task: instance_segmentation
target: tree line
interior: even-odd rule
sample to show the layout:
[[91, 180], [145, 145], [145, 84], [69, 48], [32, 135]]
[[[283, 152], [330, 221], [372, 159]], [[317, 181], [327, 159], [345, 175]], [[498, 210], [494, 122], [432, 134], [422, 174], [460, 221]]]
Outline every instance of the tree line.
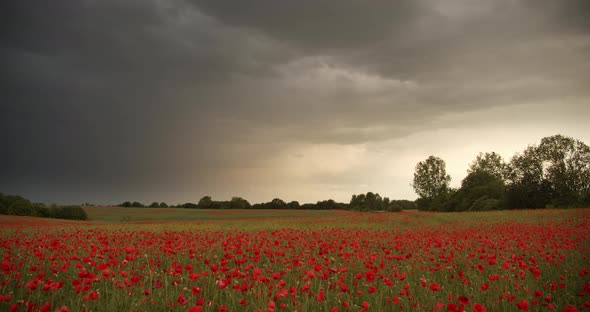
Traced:
[[561, 208], [590, 206], [590, 148], [582, 141], [558, 134], [541, 139], [540, 144], [528, 146], [524, 151], [516, 154], [507, 162], [498, 154], [494, 152], [481, 153], [468, 165], [467, 175], [462, 181], [460, 187], [456, 189], [449, 186], [451, 178], [446, 172], [446, 162], [437, 156], [431, 156], [416, 165], [412, 186], [419, 197], [415, 201], [403, 200], [391, 200], [371, 191], [364, 194], [353, 195], [348, 203], [337, 202], [331, 199], [310, 203], [301, 204], [297, 201], [285, 202], [278, 197], [268, 202], [252, 204], [240, 197], [234, 197], [228, 201], [217, 201], [206, 195], [197, 203], [187, 203], [169, 206], [163, 202], [147, 205], [137, 202], [124, 202], [118, 206], [124, 207], [179, 208], [206, 209], [288, 209], [382, 211], [420, 210], [446, 212], [538, 208]]
[[353, 195], [349, 203], [338, 202], [332, 199], [324, 200], [313, 203], [307, 203], [301, 204], [297, 201], [286, 202], [279, 198], [275, 198], [268, 202], [251, 204], [246, 200], [240, 197], [233, 197], [228, 201], [217, 201], [208, 196], [201, 198], [198, 203], [193, 203], [189, 202], [176, 205], [168, 205], [163, 202], [154, 202], [148, 206], [136, 201], [133, 202], [127, 201], [118, 205], [120, 207], [160, 208], [178, 208], [201, 209], [290, 209], [313, 210], [346, 210], [369, 211], [398, 211], [412, 209], [416, 209], [414, 201], [404, 200], [391, 200], [386, 197], [381, 197], [378, 193], [368, 192], [365, 194]]
[[[418, 210], [447, 212], [534, 208], [569, 207], [590, 206], [590, 147], [580, 140], [558, 134], [553, 136], [543, 138], [539, 144], [529, 146], [523, 151], [514, 155], [509, 161], [505, 161], [499, 154], [492, 152], [481, 153], [469, 164], [466, 177], [462, 180], [459, 188], [450, 188], [451, 177], [447, 174], [445, 161], [439, 157], [431, 156], [416, 165], [412, 185], [419, 197], [415, 201], [403, 200], [391, 200], [376, 193], [354, 194], [348, 203], [338, 202], [332, 199], [301, 204], [297, 201], [286, 202], [277, 197], [268, 202], [252, 204], [240, 197], [233, 197], [229, 200], [217, 201], [208, 196], [201, 198], [197, 204], [189, 202], [170, 206], [164, 202], [155, 202], [145, 205], [137, 201], [126, 201], [116, 206], [125, 207], [160, 208], [216, 209], [286, 209], [384, 211]], [[6, 214], [54, 218], [86, 220], [88, 214], [79, 206], [62, 206], [33, 203], [21, 196], [0, 194], [0, 214]]]
[[86, 211], [80, 206], [74, 205], [47, 205], [40, 203], [33, 203], [29, 200], [23, 197], [16, 195], [7, 195], [0, 193], [0, 214], [23, 216], [29, 216], [50, 218], [80, 220], [87, 220], [88, 218]]
[[495, 152], [480, 153], [468, 168], [466, 177], [462, 181], [459, 189], [449, 188], [451, 178], [446, 172], [445, 161], [438, 157], [431, 156], [416, 165], [412, 186], [419, 197], [416, 201], [418, 210], [437, 211], [468, 211], [537, 208], [565, 208], [590, 206], [590, 147], [581, 141], [560, 134], [543, 138], [538, 145], [530, 145], [523, 152], [515, 154], [508, 163]]

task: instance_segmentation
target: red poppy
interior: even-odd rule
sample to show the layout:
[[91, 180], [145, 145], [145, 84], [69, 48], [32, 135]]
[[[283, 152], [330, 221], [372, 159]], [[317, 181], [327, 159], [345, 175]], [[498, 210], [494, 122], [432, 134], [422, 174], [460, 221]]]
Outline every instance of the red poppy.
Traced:
[[487, 311], [486, 307], [479, 303], [475, 303], [473, 306], [473, 311], [476, 312], [485, 312]]
[[564, 307], [563, 312], [579, 312], [579, 310], [574, 306], [570, 304], [571, 305], [567, 305], [569, 306]]
[[528, 311], [529, 311], [529, 304], [527, 300], [525, 299], [522, 300], [516, 303], [516, 307], [517, 306], [519, 310]]
[[188, 299], [186, 299], [183, 293], [180, 293], [176, 301], [180, 304], [182, 305], [186, 305], [184, 304], [188, 303]]
[[434, 291], [438, 291], [442, 289], [441, 288], [440, 285], [436, 283], [433, 283], [429, 286], [430, 290]]
[[316, 297], [316, 301], [319, 302], [323, 302], [324, 300], [325, 294], [323, 289], [322, 289], [317, 293]]
[[458, 299], [460, 303], [464, 305], [468, 305], [470, 300], [469, 299], [468, 297], [464, 296], [459, 296]]

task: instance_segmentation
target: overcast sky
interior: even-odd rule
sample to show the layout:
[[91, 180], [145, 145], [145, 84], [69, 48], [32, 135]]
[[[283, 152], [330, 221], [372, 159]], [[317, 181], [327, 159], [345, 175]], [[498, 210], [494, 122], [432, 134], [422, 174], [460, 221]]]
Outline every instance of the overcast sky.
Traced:
[[381, 0], [288, 1], [266, 0], [138, 0], [134, 1], [90, 0], [34, 1], [3, 1], [0, 5], [0, 141], [0, 192], [20, 195], [43, 202], [116, 204], [125, 200], [179, 202], [197, 202], [204, 194], [220, 200], [241, 196], [253, 203], [279, 198], [309, 202], [326, 199], [349, 202], [351, 195], [371, 191], [396, 199], [416, 199], [411, 184], [415, 164], [433, 154], [444, 159], [454, 187], [465, 177], [467, 166], [479, 152], [496, 151], [507, 159], [545, 136], [561, 133], [590, 144], [590, 0]]

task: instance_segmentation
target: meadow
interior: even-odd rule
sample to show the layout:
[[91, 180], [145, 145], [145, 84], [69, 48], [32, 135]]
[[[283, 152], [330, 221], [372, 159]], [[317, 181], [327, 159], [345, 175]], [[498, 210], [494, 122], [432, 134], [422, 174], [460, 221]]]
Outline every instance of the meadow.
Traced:
[[590, 250], [590, 209], [555, 209], [457, 213], [436, 213], [409, 211], [397, 213], [377, 212], [286, 210], [222, 210], [85, 207], [90, 221], [72, 221], [0, 215], [0, 311], [408, 311], [590, 311]]

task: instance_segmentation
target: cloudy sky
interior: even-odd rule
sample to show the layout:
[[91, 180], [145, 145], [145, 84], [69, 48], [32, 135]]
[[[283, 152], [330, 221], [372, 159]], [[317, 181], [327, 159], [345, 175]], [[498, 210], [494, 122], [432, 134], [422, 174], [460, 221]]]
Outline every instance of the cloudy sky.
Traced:
[[466, 174], [467, 166], [479, 152], [496, 151], [506, 158], [547, 136], [559, 133], [590, 143], [590, 0], [389, 0], [287, 1], [265, 0], [83, 0], [39, 1], [3, 1], [0, 5], [0, 142], [0, 192], [22, 195], [38, 202], [114, 204], [126, 200], [180, 202], [197, 201], [206, 194], [220, 200], [240, 195], [252, 202], [270, 201], [273, 197], [309, 203], [328, 198], [348, 202], [352, 194], [373, 191], [397, 199], [416, 197], [410, 185], [415, 164], [433, 154], [445, 159], [455, 187]]

